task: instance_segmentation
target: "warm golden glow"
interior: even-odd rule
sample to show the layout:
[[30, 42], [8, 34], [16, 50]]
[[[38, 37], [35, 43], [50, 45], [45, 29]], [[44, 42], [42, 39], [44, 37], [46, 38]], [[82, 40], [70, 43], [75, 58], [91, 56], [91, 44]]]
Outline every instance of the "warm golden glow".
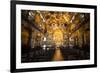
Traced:
[[63, 43], [63, 32], [59, 29], [61, 28], [58, 28], [54, 30], [53, 36], [53, 40], [56, 46], [58, 47], [62, 45]]
[[64, 60], [64, 59], [60, 50], [60, 48], [56, 48], [56, 51], [55, 52], [52, 60], [55, 61], [60, 61]]
[[49, 61], [53, 60], [54, 61], [71, 60], [83, 60], [88, 59], [90, 58], [89, 54], [90, 56], [90, 14], [88, 13], [73, 12], [53, 11], [31, 10], [22, 10], [21, 15], [22, 15], [21, 22], [21, 39], [22, 55], [22, 61], [36, 62]]

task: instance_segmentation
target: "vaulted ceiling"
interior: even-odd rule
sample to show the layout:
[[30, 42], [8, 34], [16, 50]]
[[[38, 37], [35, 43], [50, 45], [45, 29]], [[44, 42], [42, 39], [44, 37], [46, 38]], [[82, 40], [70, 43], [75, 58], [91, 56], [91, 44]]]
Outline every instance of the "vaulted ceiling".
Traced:
[[[88, 13], [84, 13], [72, 12], [63, 12], [49, 11], [34, 11], [30, 10], [32, 11], [26, 10], [22, 10], [22, 19], [26, 20], [27, 22], [31, 24], [32, 27], [33, 25], [33, 29], [35, 26], [36, 29], [44, 33], [45, 32], [56, 25], [54, 24], [57, 24], [57, 26], [60, 26], [65, 28], [68, 32], [73, 33], [74, 32], [82, 26], [86, 24], [88, 21], [89, 23], [89, 14]], [[88, 26], [89, 28], [89, 25]]]

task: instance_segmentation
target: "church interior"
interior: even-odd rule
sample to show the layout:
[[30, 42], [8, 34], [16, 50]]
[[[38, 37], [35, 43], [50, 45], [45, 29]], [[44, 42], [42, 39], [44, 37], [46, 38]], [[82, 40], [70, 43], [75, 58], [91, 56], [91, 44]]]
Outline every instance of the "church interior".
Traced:
[[35, 62], [39, 62], [56, 61], [62, 61], [79, 60], [85, 60], [90, 59], [90, 14], [88, 13], [77, 12], [57, 11], [53, 11], [35, 10], [21, 10], [21, 61], [22, 63]]

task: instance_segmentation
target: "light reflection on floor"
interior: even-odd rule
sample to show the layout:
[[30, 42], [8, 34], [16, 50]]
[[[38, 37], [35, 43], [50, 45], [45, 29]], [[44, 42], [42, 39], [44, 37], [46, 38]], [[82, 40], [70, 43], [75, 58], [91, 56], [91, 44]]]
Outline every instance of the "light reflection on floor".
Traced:
[[54, 55], [52, 60], [55, 61], [60, 61], [64, 60], [64, 59], [61, 52], [60, 48], [56, 48]]

